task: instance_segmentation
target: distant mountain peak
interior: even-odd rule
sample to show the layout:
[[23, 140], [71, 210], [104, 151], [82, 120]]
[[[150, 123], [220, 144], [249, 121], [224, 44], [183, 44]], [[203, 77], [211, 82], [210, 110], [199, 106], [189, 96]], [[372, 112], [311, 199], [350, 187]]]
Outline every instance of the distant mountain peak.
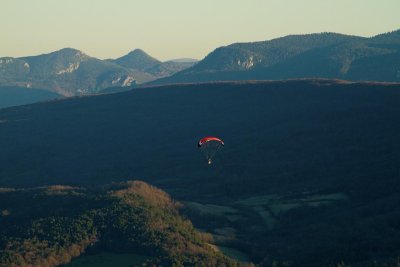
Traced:
[[144, 50], [137, 48], [128, 53], [128, 55], [142, 55], [149, 56]]
[[137, 48], [128, 53], [126, 56], [133, 57], [135, 57], [135, 59], [144, 59], [153, 61], [157, 62], [161, 62], [160, 61], [151, 56], [143, 50]]
[[154, 66], [162, 62], [152, 57], [144, 51], [141, 49], [135, 49], [127, 54], [127, 55], [121, 57], [114, 60], [113, 61], [118, 64], [125, 67], [138, 70], [144, 70]]
[[81, 51], [77, 49], [71, 48], [62, 48], [62, 49], [55, 51], [49, 54], [58, 54], [69, 57], [84, 58], [88, 58], [90, 57]]
[[41, 54], [42, 55], [34, 56], [22, 57], [19, 59], [25, 60], [32, 61], [30, 60], [36, 61], [38, 60], [47, 58], [49, 60], [53, 62], [57, 61], [59, 62], [63, 62], [66, 64], [72, 63], [81, 62], [90, 58], [92, 58], [81, 51], [73, 48], [63, 48], [61, 49], [53, 52]]
[[79, 52], [83, 53], [79, 50], [74, 48], [67, 47], [65, 48], [64, 48], [54, 51], [55, 53], [60, 52], [66, 53], [73, 52]]

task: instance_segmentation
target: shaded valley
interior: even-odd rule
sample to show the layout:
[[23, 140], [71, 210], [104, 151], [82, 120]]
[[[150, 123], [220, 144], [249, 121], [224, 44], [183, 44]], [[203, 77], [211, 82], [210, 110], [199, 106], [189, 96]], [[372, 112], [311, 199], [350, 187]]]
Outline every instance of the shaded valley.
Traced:
[[[192, 221], [195, 227], [212, 234], [214, 244], [221, 251], [243, 261], [252, 261], [263, 266], [337, 266], [344, 264], [355, 266], [393, 266], [400, 254], [400, 199], [399, 195], [400, 129], [398, 122], [400, 111], [400, 85], [393, 83], [355, 83], [336, 80], [309, 79], [269, 82], [246, 82], [189, 84], [139, 88], [123, 93], [68, 99], [0, 110], [0, 187], [20, 188], [64, 184], [80, 187], [90, 188], [128, 180], [141, 179], [164, 190], [183, 204], [180, 213]], [[198, 139], [208, 135], [220, 136], [226, 145], [215, 157], [212, 165], [208, 165], [196, 146]]]

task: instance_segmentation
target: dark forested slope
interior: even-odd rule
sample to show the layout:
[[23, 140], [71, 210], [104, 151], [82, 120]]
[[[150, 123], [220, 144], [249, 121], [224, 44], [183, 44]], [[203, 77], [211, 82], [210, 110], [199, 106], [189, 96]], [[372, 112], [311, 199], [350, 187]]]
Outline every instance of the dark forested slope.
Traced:
[[[400, 95], [399, 85], [358, 83], [345, 83], [333, 81], [306, 80], [300, 81], [245, 83], [222, 83], [174, 86], [139, 89], [124, 93], [102, 96], [78, 98], [0, 110], [0, 166], [0, 185], [5, 186], [23, 186], [68, 183], [77, 184], [97, 184], [130, 177], [142, 177], [157, 184], [174, 189], [179, 196], [193, 195], [185, 190], [195, 182], [202, 185], [197, 188], [197, 194], [213, 192], [223, 185], [223, 194], [230, 195], [247, 192], [281, 190], [282, 184], [295, 187], [310, 178], [316, 187], [334, 180], [336, 185], [351, 179], [355, 185], [357, 177], [396, 174], [399, 155], [398, 135], [400, 130], [397, 121], [400, 110], [398, 103]], [[214, 165], [206, 166], [196, 146], [198, 139], [207, 135], [216, 135], [225, 140], [226, 146], [216, 157]]]
[[9, 86], [5, 87], [0, 87], [0, 108], [29, 104], [42, 101], [50, 100], [63, 97], [62, 96], [42, 89], [35, 89], [23, 87], [18, 87]]
[[[343, 261], [352, 266], [383, 266], [394, 263], [400, 254], [400, 216], [399, 179], [400, 145], [399, 140], [400, 84], [359, 83], [325, 80], [291, 80], [293, 81], [191, 84], [139, 89], [123, 93], [70, 99], [0, 110], [0, 187], [20, 187], [56, 184], [66, 184], [89, 187], [138, 177], [163, 189], [185, 203], [185, 212], [197, 226], [212, 232], [219, 245], [235, 248], [247, 255], [251, 260], [264, 266], [335, 266]], [[196, 146], [198, 139], [208, 135], [215, 135], [225, 140], [225, 146], [215, 157], [212, 165], [208, 165]]]

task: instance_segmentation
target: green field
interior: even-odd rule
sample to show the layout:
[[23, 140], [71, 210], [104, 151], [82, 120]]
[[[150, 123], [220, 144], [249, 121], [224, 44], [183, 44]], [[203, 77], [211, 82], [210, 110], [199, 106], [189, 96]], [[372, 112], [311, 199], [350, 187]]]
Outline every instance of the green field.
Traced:
[[229, 206], [225, 206], [209, 204], [203, 204], [195, 202], [185, 202], [185, 204], [186, 208], [196, 212], [197, 213], [202, 216], [216, 216], [223, 217], [227, 218], [230, 222], [238, 221], [241, 217], [238, 210], [234, 208]]
[[218, 249], [225, 255], [231, 258], [241, 262], [250, 262], [249, 256], [240, 251], [229, 247], [219, 246], [218, 245]]

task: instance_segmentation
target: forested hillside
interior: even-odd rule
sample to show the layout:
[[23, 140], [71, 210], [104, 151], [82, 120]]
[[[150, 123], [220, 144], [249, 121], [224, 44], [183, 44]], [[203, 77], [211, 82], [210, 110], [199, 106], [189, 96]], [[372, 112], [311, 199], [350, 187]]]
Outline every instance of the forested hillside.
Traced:
[[146, 266], [200, 266], [238, 266], [238, 264], [213, 249], [208, 243], [212, 240], [210, 235], [196, 231], [189, 220], [184, 219], [178, 214], [177, 205], [166, 193], [138, 180], [95, 188], [72, 187], [60, 185], [36, 188], [18, 189], [0, 188], [0, 266], [55, 266], [68, 263], [74, 258], [88, 251], [92, 254], [101, 251], [110, 251], [120, 253], [134, 253], [142, 256], [143, 262]]
[[359, 81], [400, 81], [400, 30], [399, 30], [367, 38], [333, 33], [321, 33], [301, 35], [291, 35], [266, 41], [243, 43], [237, 43], [215, 49], [196, 65], [165, 79], [158, 80], [153, 84], [164, 84], [194, 82], [239, 80], [273, 80], [303, 78], [332, 78]]

